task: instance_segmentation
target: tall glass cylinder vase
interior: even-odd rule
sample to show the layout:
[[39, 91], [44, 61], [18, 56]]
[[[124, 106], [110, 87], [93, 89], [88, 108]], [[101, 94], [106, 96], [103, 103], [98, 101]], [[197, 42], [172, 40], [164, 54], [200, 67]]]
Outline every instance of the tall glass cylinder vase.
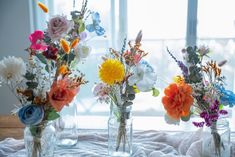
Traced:
[[132, 133], [133, 135], [132, 126], [132, 119], [131, 106], [125, 107], [118, 107], [115, 105], [113, 105], [110, 115], [108, 123], [108, 152], [109, 156], [118, 157], [127, 157], [131, 156], [132, 152]]
[[60, 111], [60, 116], [56, 121], [56, 136], [57, 140], [56, 142], [57, 146], [66, 148], [75, 147], [78, 142], [78, 128], [77, 109], [77, 102], [75, 98], [69, 105], [70, 106], [65, 106], [61, 112]]
[[24, 131], [24, 139], [27, 156], [28, 157], [53, 157], [54, 152], [54, 148], [56, 140], [55, 133], [55, 129], [52, 124], [53, 123], [48, 123], [39, 125], [33, 126], [27, 126]]
[[211, 127], [205, 127], [204, 130], [203, 138], [202, 151], [202, 157], [230, 157], [230, 134], [229, 122], [224, 118], [222, 118], [212, 123]]

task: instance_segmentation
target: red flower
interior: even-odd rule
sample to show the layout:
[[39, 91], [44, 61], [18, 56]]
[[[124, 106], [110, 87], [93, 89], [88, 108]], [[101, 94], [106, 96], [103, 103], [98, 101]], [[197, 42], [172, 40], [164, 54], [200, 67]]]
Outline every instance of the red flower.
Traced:
[[46, 52], [45, 50], [42, 54], [48, 59], [55, 60], [57, 59], [58, 49], [52, 46], [48, 46]]
[[51, 104], [57, 112], [61, 111], [64, 106], [67, 105], [67, 107], [72, 100], [73, 100], [74, 96], [78, 93], [79, 89], [79, 86], [75, 86], [72, 81], [71, 81], [66, 78], [59, 80], [54, 82], [52, 85], [51, 89], [49, 93], [49, 100]]

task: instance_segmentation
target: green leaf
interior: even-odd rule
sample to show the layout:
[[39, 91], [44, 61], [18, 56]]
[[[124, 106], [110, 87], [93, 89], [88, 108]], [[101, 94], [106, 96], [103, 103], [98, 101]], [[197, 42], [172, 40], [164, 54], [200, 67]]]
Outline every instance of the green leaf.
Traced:
[[181, 116], [181, 120], [186, 122], [190, 120], [190, 118], [193, 113], [191, 111], [190, 114], [188, 116], [182, 117]]
[[135, 94], [128, 94], [128, 99], [130, 100], [134, 100], [135, 98]]
[[219, 106], [219, 110], [222, 110], [223, 108], [223, 104], [220, 104]]
[[158, 89], [154, 88], [152, 90], [152, 96], [156, 97], [159, 96], [160, 93]]
[[33, 80], [34, 79], [36, 75], [32, 73], [31, 74], [28, 70], [24, 77], [28, 80]]
[[45, 67], [45, 69], [49, 74], [49, 66], [47, 64]]
[[37, 82], [26, 82], [26, 86], [27, 85], [29, 89], [33, 89], [37, 88], [38, 84]]
[[79, 33], [83, 32], [85, 29], [85, 24], [82, 22], [80, 22], [79, 29]]
[[47, 120], [54, 120], [60, 117], [60, 115], [53, 109], [52, 108], [48, 114]]
[[46, 58], [40, 53], [36, 53], [36, 56], [42, 63], [47, 64]]

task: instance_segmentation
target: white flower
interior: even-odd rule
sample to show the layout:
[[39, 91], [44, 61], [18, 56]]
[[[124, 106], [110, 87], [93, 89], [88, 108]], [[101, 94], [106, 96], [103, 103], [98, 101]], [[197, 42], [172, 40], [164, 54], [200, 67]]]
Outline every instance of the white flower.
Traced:
[[21, 58], [17, 58], [13, 56], [7, 56], [9, 57], [4, 57], [3, 60], [0, 61], [0, 76], [2, 80], [6, 82], [9, 81], [15, 82], [20, 81], [23, 79], [23, 76], [26, 72], [26, 65], [22, 59]]
[[152, 90], [153, 87], [154, 89], [154, 85], [157, 79], [157, 78], [156, 74], [151, 66], [145, 61], [143, 61], [139, 63], [138, 62], [137, 66], [132, 69], [133, 76], [132, 74], [128, 79], [130, 87], [131, 86], [136, 85], [139, 90], [143, 92], [146, 92]]
[[81, 61], [79, 60], [84, 59], [88, 57], [91, 51], [91, 47], [85, 45], [79, 44], [78, 45], [74, 50], [74, 52], [78, 61]]

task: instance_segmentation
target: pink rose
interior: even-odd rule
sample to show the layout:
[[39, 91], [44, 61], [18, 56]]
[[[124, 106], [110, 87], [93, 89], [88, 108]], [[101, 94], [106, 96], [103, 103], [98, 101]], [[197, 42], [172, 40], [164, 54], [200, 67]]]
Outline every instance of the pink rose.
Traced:
[[43, 40], [44, 38], [44, 33], [42, 31], [38, 30], [37, 29], [34, 33], [30, 34], [29, 39], [31, 43], [31, 44], [30, 48], [34, 50], [45, 51], [47, 49], [47, 45], [45, 44]]
[[71, 29], [73, 26], [73, 22], [68, 20], [67, 20], [65, 16], [57, 16], [51, 19], [50, 20], [48, 24], [48, 31], [47, 29], [49, 37], [54, 41], [64, 37]]

